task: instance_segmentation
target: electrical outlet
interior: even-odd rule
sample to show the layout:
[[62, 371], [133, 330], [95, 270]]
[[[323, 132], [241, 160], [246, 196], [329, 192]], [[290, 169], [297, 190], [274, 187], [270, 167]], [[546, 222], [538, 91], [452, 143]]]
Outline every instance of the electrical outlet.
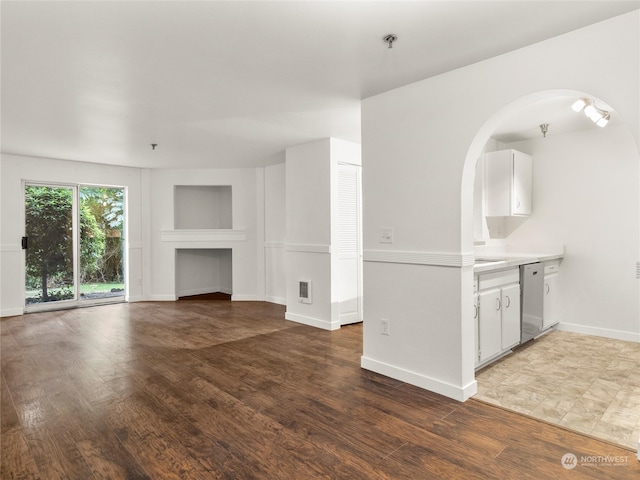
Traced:
[[381, 322], [381, 334], [384, 335], [390, 335], [390, 327], [389, 320], [385, 319], [382, 319]]
[[380, 237], [379, 239], [380, 243], [385, 243], [392, 244], [393, 242], [393, 228], [384, 227], [380, 229]]

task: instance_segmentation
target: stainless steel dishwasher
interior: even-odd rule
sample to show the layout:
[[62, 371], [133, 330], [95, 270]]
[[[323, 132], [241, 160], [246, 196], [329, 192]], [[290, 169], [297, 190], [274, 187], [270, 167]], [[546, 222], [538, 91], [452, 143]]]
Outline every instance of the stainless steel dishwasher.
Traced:
[[536, 337], [542, 333], [543, 317], [543, 299], [544, 277], [544, 266], [540, 263], [520, 265], [521, 301], [521, 343], [526, 342]]

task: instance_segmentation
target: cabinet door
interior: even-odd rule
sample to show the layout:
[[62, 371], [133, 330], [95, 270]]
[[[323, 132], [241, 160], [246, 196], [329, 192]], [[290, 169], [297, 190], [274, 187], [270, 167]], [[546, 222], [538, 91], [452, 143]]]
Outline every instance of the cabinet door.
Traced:
[[531, 215], [531, 204], [532, 176], [532, 157], [524, 153], [512, 150], [513, 160], [513, 173], [511, 203], [511, 215]]
[[485, 154], [485, 187], [484, 191], [485, 211], [485, 216], [507, 216], [511, 215], [510, 209], [511, 199], [511, 180], [513, 175], [512, 158], [511, 150], [501, 150], [503, 151], [489, 152]]
[[479, 359], [481, 363], [501, 352], [501, 308], [502, 302], [500, 289], [490, 289], [479, 293], [480, 303], [479, 326]]
[[502, 322], [501, 326], [502, 332], [501, 349], [508, 349], [520, 343], [521, 333], [520, 310], [520, 288], [519, 284], [504, 287], [501, 292], [502, 312]]
[[473, 320], [474, 324], [475, 346], [475, 366], [478, 366], [480, 358], [479, 355], [480, 350], [479, 343], [479, 298], [476, 292], [473, 297], [473, 314], [474, 312]]
[[557, 282], [558, 274], [554, 274], [550, 275], [545, 275], [544, 280], [543, 314], [543, 330], [548, 328], [558, 323], [557, 312]]

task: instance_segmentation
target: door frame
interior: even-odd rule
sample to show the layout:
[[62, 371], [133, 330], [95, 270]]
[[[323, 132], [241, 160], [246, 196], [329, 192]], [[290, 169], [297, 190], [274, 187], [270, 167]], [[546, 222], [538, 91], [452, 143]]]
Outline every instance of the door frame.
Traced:
[[[22, 179], [22, 221], [23, 235], [26, 236], [26, 205], [25, 198], [27, 186], [36, 186], [60, 188], [70, 188], [72, 192], [72, 226], [74, 295], [73, 299], [39, 303], [26, 305], [26, 250], [23, 250], [22, 266], [22, 303], [25, 314], [42, 311], [49, 311], [115, 303], [120, 303], [128, 301], [128, 263], [127, 259], [128, 251], [126, 247], [128, 225], [127, 206], [127, 188], [123, 186], [84, 183], [33, 181]], [[125, 290], [122, 296], [110, 297], [95, 299], [81, 299], [80, 291], [80, 192], [81, 187], [90, 187], [123, 189], [123, 213], [124, 217], [122, 267]]]

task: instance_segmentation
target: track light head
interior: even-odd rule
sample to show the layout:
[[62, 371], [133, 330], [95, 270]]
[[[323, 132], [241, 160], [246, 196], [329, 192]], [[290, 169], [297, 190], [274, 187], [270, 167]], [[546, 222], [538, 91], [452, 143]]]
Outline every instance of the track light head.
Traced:
[[597, 125], [601, 127], [605, 127], [609, 121], [610, 119], [610, 115], [609, 113], [605, 113], [602, 117], [595, 122], [596, 124]]
[[576, 112], [584, 111], [585, 115], [597, 125], [601, 127], [605, 127], [610, 119], [610, 113], [595, 106], [594, 102], [592, 100], [585, 98], [581, 98], [574, 103], [571, 107]]
[[587, 100], [580, 98], [582, 99], [577, 100], [571, 107], [574, 111], [579, 112], [583, 110], [587, 104]]

